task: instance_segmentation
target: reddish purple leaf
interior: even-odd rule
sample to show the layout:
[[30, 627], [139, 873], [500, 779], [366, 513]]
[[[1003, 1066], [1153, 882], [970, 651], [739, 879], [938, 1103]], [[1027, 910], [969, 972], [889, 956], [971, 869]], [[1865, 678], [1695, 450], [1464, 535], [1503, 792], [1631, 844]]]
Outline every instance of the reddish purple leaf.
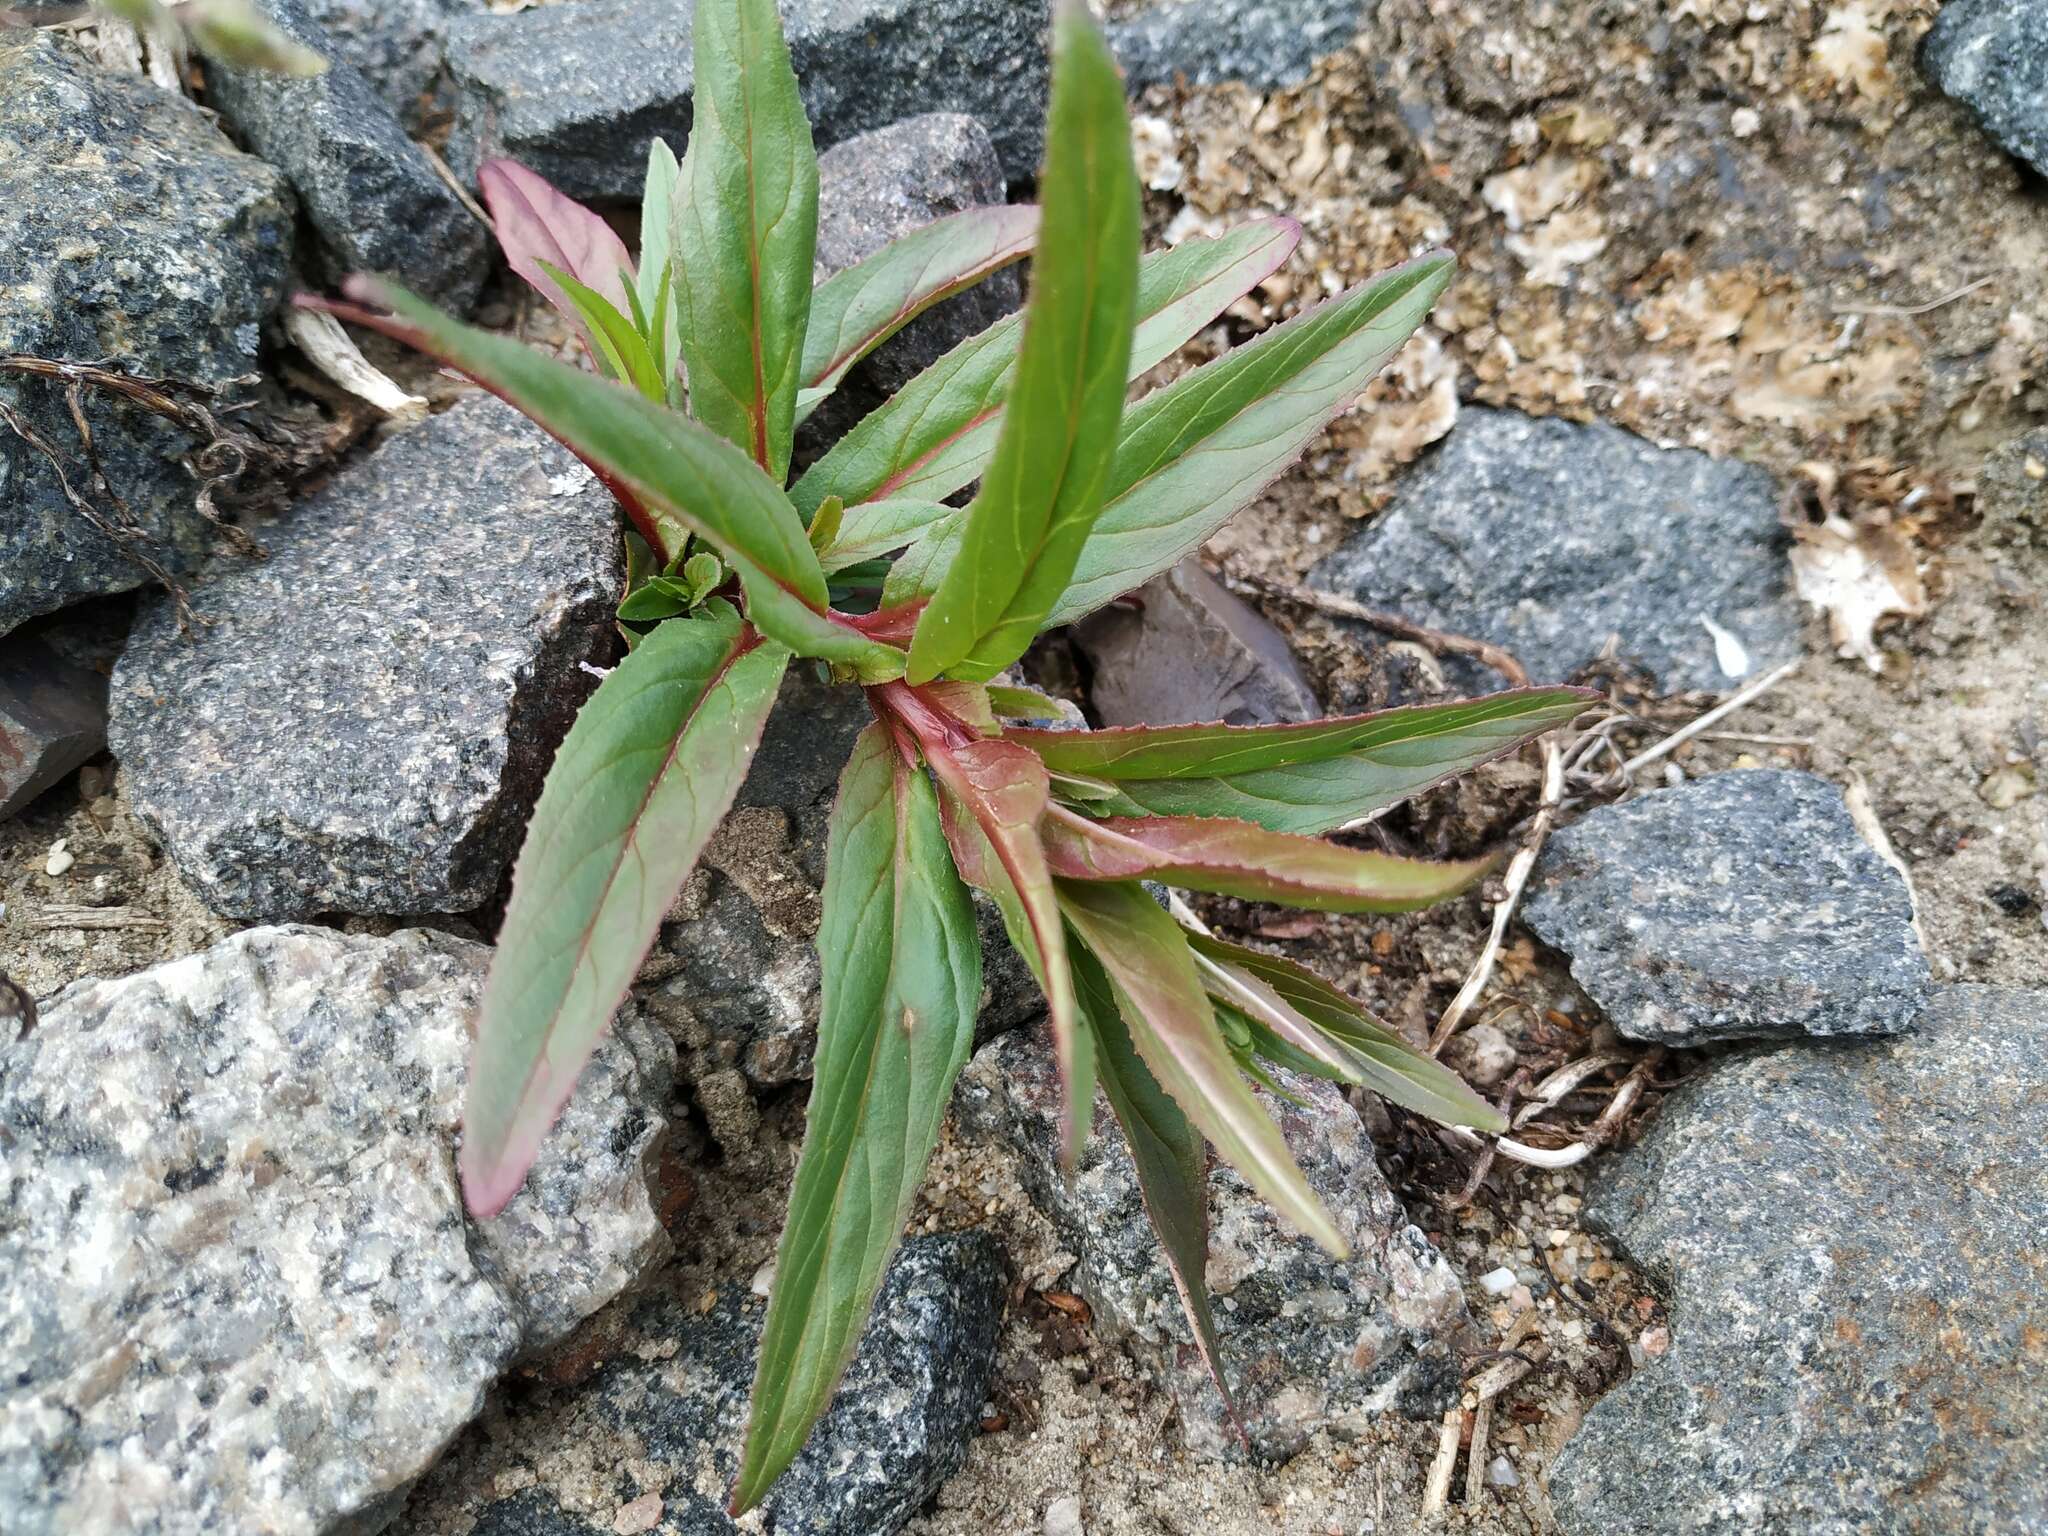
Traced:
[[1092, 1054], [1080, 1029], [1063, 925], [1039, 830], [1050, 803], [1048, 772], [1035, 754], [999, 740], [981, 740], [949, 748], [926, 739], [923, 751], [940, 785], [943, 824], [961, 878], [994, 898], [1012, 941], [1031, 966], [1046, 995], [1066, 1098], [1062, 1152], [1069, 1168], [1077, 1158], [1092, 1110], [1094, 1075]]
[[543, 263], [566, 273], [608, 301], [622, 314], [633, 313], [627, 291], [635, 279], [634, 263], [618, 235], [602, 217], [557, 190], [542, 177], [509, 158], [486, 161], [478, 172], [479, 186], [509, 265], [573, 324], [595, 356], [596, 340], [566, 293], [543, 268]]

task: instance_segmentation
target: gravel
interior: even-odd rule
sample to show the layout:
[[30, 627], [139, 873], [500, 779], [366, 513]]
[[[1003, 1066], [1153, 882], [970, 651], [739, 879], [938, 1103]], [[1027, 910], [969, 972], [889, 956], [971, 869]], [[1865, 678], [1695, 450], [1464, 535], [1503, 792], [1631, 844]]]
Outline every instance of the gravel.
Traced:
[[913, 1238], [902, 1246], [884, 1281], [871, 1323], [831, 1405], [803, 1451], [743, 1528], [723, 1512], [737, 1464], [765, 1308], [744, 1286], [727, 1289], [700, 1314], [665, 1299], [637, 1307], [629, 1327], [669, 1346], [655, 1358], [621, 1356], [574, 1392], [521, 1426], [537, 1457], [564, 1441], [600, 1438], [630, 1448], [608, 1471], [617, 1491], [599, 1512], [581, 1508], [576, 1490], [543, 1482], [502, 1497], [489, 1487], [466, 1490], [445, 1473], [438, 1478], [436, 1507], [409, 1512], [407, 1524], [430, 1529], [456, 1503], [475, 1518], [472, 1536], [608, 1536], [622, 1529], [688, 1536], [768, 1529], [780, 1536], [893, 1536], [964, 1459], [989, 1387], [1006, 1286], [1001, 1249], [985, 1235], [970, 1233]]
[[[1006, 200], [1002, 167], [987, 130], [975, 119], [960, 113], [930, 113], [835, 144], [819, 157], [820, 209], [815, 275], [820, 282], [874, 253], [889, 242], [937, 219]], [[960, 342], [983, 331], [1020, 306], [1023, 288], [1013, 266], [922, 315], [852, 370], [843, 388], [871, 410]]]
[[612, 499], [567, 451], [498, 400], [476, 394], [355, 462], [262, 535], [269, 558], [225, 567], [192, 593], [203, 627], [187, 640], [166, 601], [145, 609], [114, 677], [110, 742], [129, 772], [134, 806], [208, 905], [228, 915], [275, 918], [324, 911], [388, 914], [469, 911], [491, 898], [514, 851], [554, 750], [593, 684], [578, 664], [608, 655], [624, 563]]
[[[1409, 1222], [1380, 1171], [1361, 1118], [1332, 1085], [1290, 1076], [1285, 1083], [1301, 1104], [1266, 1100], [1306, 1178], [1353, 1249], [1351, 1259], [1337, 1262], [1295, 1231], [1233, 1171], [1220, 1163], [1212, 1174], [1209, 1278], [1224, 1369], [1257, 1454], [1283, 1459], [1298, 1453], [1318, 1431], [1355, 1440], [1382, 1414], [1431, 1419], [1445, 1411], [1459, 1382], [1449, 1340], [1468, 1319], [1459, 1282], [1425, 1236]], [[1059, 1170], [1059, 1075], [1042, 1029], [1009, 1034], [979, 1051], [964, 1073], [954, 1111], [966, 1135], [1002, 1146], [1019, 1160], [1018, 1179], [1079, 1260], [1070, 1278], [1106, 1338], [1123, 1340], [1159, 1373], [1175, 1400], [1188, 1447], [1208, 1459], [1242, 1454], [1217, 1392], [1193, 1347], [1168, 1268], [1144, 1209], [1134, 1165], [1113, 1116], [1102, 1099], [1079, 1168], [1070, 1180]]]
[[2048, 13], [2034, 0], [1945, 0], [1922, 46], [1922, 66], [1933, 83], [1944, 93], [1968, 107], [1991, 138], [2038, 171], [2048, 175]]
[[1350, 44], [1374, 9], [1374, 0], [1143, 0], [1109, 23], [1110, 43], [1133, 90], [1152, 84], [1172, 84], [1179, 76], [1198, 86], [1238, 80], [1256, 91], [1271, 91], [1305, 80], [1315, 59]]
[[[0, 31], [0, 353], [104, 364], [139, 375], [217, 387], [256, 371], [263, 323], [276, 311], [290, 280], [294, 212], [291, 191], [277, 171], [235, 149], [199, 108], [142, 80], [102, 73], [51, 32]], [[214, 530], [197, 506], [198, 479], [180, 462], [198, 444], [159, 417], [94, 390], [81, 397], [97, 454], [132, 523], [132, 541], [116, 540], [72, 506], [48, 460], [3, 424], [0, 433], [0, 633], [83, 597], [130, 590], [151, 579], [129, 543], [174, 573], [194, 566], [213, 542]], [[0, 372], [0, 405], [62, 455], [64, 476], [106, 522], [122, 519], [111, 499], [97, 492], [60, 384]]]
[[466, 1221], [454, 1172], [454, 1146], [474, 1016], [489, 950], [423, 930], [377, 939], [288, 926], [244, 931], [199, 954], [116, 981], [83, 980], [49, 1000], [33, 1033], [0, 1046], [0, 1181], [10, 1219], [0, 1231], [0, 1350], [11, 1364], [0, 1394], [0, 1527], [14, 1536], [378, 1531], [395, 1512], [406, 1488], [482, 1405], [486, 1386], [512, 1364], [556, 1343], [670, 1251], [648, 1192], [675, 1058], [665, 1037], [627, 1017], [601, 1046], [522, 1192], [491, 1222]]
[[1594, 811], [1549, 839], [1522, 913], [1533, 933], [1568, 956], [1574, 978], [1626, 1038], [1680, 1046], [1739, 1038], [1889, 1034], [1912, 1028], [1928, 997], [1929, 967], [1915, 927], [1911, 896], [1899, 875], [1861, 838], [1836, 786], [1814, 775], [1782, 769], [1726, 772]]
[[295, 78], [264, 70], [207, 66], [208, 99], [241, 138], [288, 177], [319, 239], [332, 278], [356, 271], [382, 274], [449, 308], [466, 313], [478, 293], [487, 265], [491, 238], [409, 137], [390, 104], [296, 0], [259, 0], [259, 8], [282, 32], [328, 59], [328, 69], [315, 77]]
[[1550, 1473], [1550, 1495], [1566, 1533], [1713, 1536], [1782, 1531], [1827, 1536], [2018, 1532], [2048, 1528], [2048, 1442], [2041, 1406], [2040, 1257], [2048, 1237], [2047, 993], [1959, 985], [1938, 992], [1920, 1034], [1882, 1043], [1794, 1046], [1743, 1053], [1678, 1091], [1638, 1147], [1605, 1165], [1586, 1210], [1670, 1295], [1671, 1352], [1594, 1406]]
[[[1690, 450], [1667, 450], [1613, 426], [1473, 407], [1464, 411], [1440, 450], [1401, 478], [1386, 510], [1311, 571], [1311, 584], [1424, 623], [1492, 641], [1512, 650], [1539, 683], [1565, 680], [1618, 635], [1620, 657], [1645, 665], [1665, 691], [1721, 690], [1801, 653], [1801, 616], [1789, 590], [1778, 487], [1764, 470]], [[1744, 664], [1727, 668], [1709, 620], [1737, 643]], [[1452, 668], [1473, 693], [1493, 685], [1490, 673]]]
[[10, 816], [99, 752], [105, 743], [107, 679], [104, 674], [66, 658], [40, 635], [16, 634], [0, 640], [0, 820]]
[[1091, 665], [1090, 697], [1101, 723], [1111, 727], [1217, 721], [1245, 725], [1307, 720], [1320, 713], [1315, 696], [1283, 636], [1265, 618], [1226, 589], [1192, 557], [1142, 585], [1130, 598], [1092, 614], [1075, 627], [1074, 638]]
[[[575, 4], [458, 18], [450, 24], [446, 56], [459, 103], [447, 153], [457, 172], [471, 178], [483, 159], [510, 155], [580, 199], [638, 201], [650, 142], [662, 136], [680, 153], [692, 123], [690, 0], [580, 0]], [[927, 111], [965, 112], [985, 123], [1010, 179], [1034, 176], [1041, 154], [1049, 78], [1046, 44], [1050, 0], [783, 0], [784, 25], [816, 141], [820, 148]]]

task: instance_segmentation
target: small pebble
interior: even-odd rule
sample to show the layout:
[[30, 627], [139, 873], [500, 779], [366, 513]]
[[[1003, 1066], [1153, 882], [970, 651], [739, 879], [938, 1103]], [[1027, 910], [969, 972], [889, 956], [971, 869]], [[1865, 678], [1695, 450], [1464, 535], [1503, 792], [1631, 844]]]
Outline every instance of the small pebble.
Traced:
[[638, 1536], [653, 1529], [661, 1520], [664, 1508], [663, 1500], [659, 1494], [650, 1492], [620, 1507], [615, 1513], [612, 1525], [616, 1536]]
[[1492, 1459], [1487, 1468], [1487, 1480], [1490, 1485], [1501, 1488], [1513, 1488], [1519, 1486], [1520, 1480], [1515, 1468], [1506, 1455], [1499, 1455]]
[[44, 867], [45, 873], [52, 877], [59, 877], [66, 873], [75, 863], [75, 858], [68, 849], [66, 839], [59, 839], [50, 848]]
[[1052, 1502], [1045, 1511], [1042, 1528], [1045, 1536], [1085, 1536], [1079, 1499], [1074, 1496], [1066, 1496]]
[[1514, 1272], [1509, 1268], [1502, 1266], [1480, 1277], [1479, 1285], [1490, 1296], [1504, 1296], [1516, 1286], [1517, 1278]]
[[750, 1280], [750, 1290], [756, 1297], [767, 1298], [771, 1296], [776, 1270], [776, 1260], [772, 1257], [757, 1268]]

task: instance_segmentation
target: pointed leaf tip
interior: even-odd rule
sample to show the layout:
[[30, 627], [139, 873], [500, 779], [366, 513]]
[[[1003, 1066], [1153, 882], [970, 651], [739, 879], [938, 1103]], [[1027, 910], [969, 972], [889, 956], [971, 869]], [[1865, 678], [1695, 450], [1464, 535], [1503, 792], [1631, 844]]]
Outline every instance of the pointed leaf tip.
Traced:
[[1056, 24], [1040, 229], [1015, 381], [983, 486], [966, 516], [960, 554], [939, 584], [914, 636], [906, 675], [917, 684], [947, 673], [985, 682], [1022, 654], [1063, 592], [1098, 513], [1122, 415], [1137, 298], [1141, 197], [1132, 152], [1124, 88], [1106, 43], [1083, 7], [1067, 6]]

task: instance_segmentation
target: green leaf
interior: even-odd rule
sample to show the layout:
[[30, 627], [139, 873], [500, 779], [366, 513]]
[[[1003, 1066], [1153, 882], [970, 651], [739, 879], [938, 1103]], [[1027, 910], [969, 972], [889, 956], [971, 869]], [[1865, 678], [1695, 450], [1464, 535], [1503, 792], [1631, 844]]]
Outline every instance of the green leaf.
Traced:
[[819, 937], [823, 998], [808, 1124], [778, 1255], [742, 1461], [732, 1500], [735, 1514], [755, 1505], [800, 1449], [856, 1347], [888, 1259], [897, 1245], [960, 1070], [970, 1053], [982, 960], [971, 900], [949, 862], [932, 785], [905, 762], [879, 724], [863, 732], [844, 772], [829, 831], [823, 925]]
[[[884, 556], [913, 543], [931, 526], [957, 514], [959, 510], [943, 503], [892, 497], [850, 509], [842, 508], [834, 538], [819, 554], [828, 574], [869, 559]], [[823, 504], [828, 508], [838, 500], [834, 496]]]
[[708, 552], [701, 552], [692, 556], [683, 564], [682, 579], [689, 601], [693, 606], [705, 600], [724, 580], [724, 567], [718, 557]]
[[[1281, 325], [1147, 396], [1127, 413], [1107, 484], [1104, 506], [1075, 564], [1070, 585], [1047, 615], [1047, 625], [1069, 622], [1142, 583], [1190, 554], [1296, 461], [1333, 418], [1348, 408], [1429, 313], [1452, 275], [1452, 258], [1439, 252], [1407, 264]], [[940, 583], [951, 566], [933, 559]]]
[[1069, 1170], [1075, 1165], [1089, 1125], [1094, 1088], [1093, 1062], [1079, 1024], [1058, 901], [1039, 836], [1039, 825], [1050, 800], [1045, 766], [1031, 753], [998, 740], [981, 740], [951, 749], [925, 742], [925, 755], [941, 787], [946, 832], [961, 877], [994, 899], [1013, 945], [1027, 961], [1045, 993], [1066, 1100], [1063, 1119], [1062, 1158]]
[[1197, 1346], [1233, 1419], [1238, 1417], [1225, 1380], [1206, 1281], [1208, 1234], [1207, 1154], [1199, 1134], [1146, 1068], [1119, 1013], [1110, 982], [1092, 953], [1077, 946], [1071, 957], [1082, 1016], [1091, 1034], [1103, 1089], [1129, 1145], [1146, 1211], [1160, 1242]]
[[1268, 1201], [1334, 1256], [1345, 1257], [1348, 1247], [1308, 1186], [1278, 1130], [1242, 1078], [1216, 1024], [1185, 936], [1179, 926], [1136, 884], [1057, 882], [1062, 910], [1074, 931], [1104, 968], [1140, 1058], [1186, 1116]]
[[296, 40], [246, 0], [188, 0], [168, 10], [152, 5], [138, 9], [153, 20], [166, 17], [184, 29], [198, 51], [217, 64], [300, 78], [316, 77], [326, 71], [329, 63], [321, 54]]
[[1136, 405], [1126, 419], [1101, 514], [1075, 568], [1073, 582], [1049, 615], [1050, 623], [1067, 623], [1174, 565], [1192, 552], [1298, 459], [1334, 417], [1348, 409], [1429, 314], [1452, 278], [1454, 263], [1448, 253], [1432, 253], [1375, 278], [1185, 375]]
[[1080, 0], [1063, 0], [1055, 21], [1046, 164], [1042, 173], [1043, 217], [1015, 383], [993, 458], [968, 515], [960, 552], [918, 623], [906, 675], [914, 686], [948, 672], [985, 681], [1022, 655], [1065, 586], [1101, 504], [1128, 378], [1140, 237], [1140, 197], [1122, 80], [1105, 39]]
[[651, 141], [641, 208], [641, 247], [636, 279], [636, 296], [648, 323], [647, 338], [657, 360], [666, 400], [675, 404], [680, 355], [680, 328], [674, 316], [675, 298], [672, 247], [674, 211], [678, 198], [679, 168], [675, 155], [666, 142], [658, 138]]
[[996, 685], [988, 688], [987, 692], [994, 712], [1000, 717], [1014, 719], [1057, 720], [1065, 718], [1065, 711], [1058, 701], [1036, 689], [1010, 685]]
[[613, 492], [666, 564], [682, 554], [689, 535], [697, 533], [718, 549], [738, 573], [746, 592], [749, 618], [765, 635], [799, 654], [842, 663], [874, 682], [901, 672], [901, 653], [825, 616], [826, 582], [801, 524], [784, 494], [743, 452], [680, 415], [514, 341], [455, 322], [411, 294], [381, 279], [355, 276], [343, 286], [350, 297], [394, 311], [392, 315], [307, 298], [299, 301], [388, 334], [445, 361], [508, 401], [575, 451]]
[[543, 261], [536, 264], [555, 283], [574, 316], [582, 322], [587, 335], [593, 338], [607, 376], [622, 380], [646, 398], [659, 403], [665, 399], [665, 383], [653, 352], [637, 325], [602, 296], [563, 271]]
[[1290, 1068], [1365, 1086], [1396, 1103], [1443, 1123], [1498, 1134], [1508, 1129], [1505, 1117], [1478, 1097], [1453, 1071], [1411, 1044], [1330, 982], [1294, 962], [1206, 935], [1190, 934], [1187, 940], [1196, 955], [1254, 982], [1291, 1013], [1302, 1029], [1312, 1030], [1340, 1053], [1348, 1071], [1331, 1070], [1331, 1051], [1309, 1048], [1294, 1030], [1281, 1037], [1293, 1053], [1264, 1052]]
[[664, 914], [743, 779], [786, 664], [787, 652], [758, 642], [729, 604], [713, 603], [696, 619], [671, 621], [644, 638], [589, 699], [555, 758], [516, 867], [512, 894], [486, 986], [467, 1092], [460, 1163], [467, 1204], [480, 1217], [497, 1213], [516, 1192], [548, 1127], [572, 1092], [581, 1068], [621, 1000]]
[[1401, 912], [1427, 907], [1469, 888], [1499, 863], [1498, 857], [1439, 862], [1410, 859], [1271, 831], [1253, 823], [1220, 819], [1115, 817], [1094, 821], [1061, 806], [1051, 810], [1041, 828], [1048, 865], [1063, 882], [1155, 880], [1178, 887], [1327, 912]]
[[1523, 689], [1450, 704], [1408, 707], [1292, 725], [1241, 727], [1211, 724], [1070, 732], [1018, 728], [1006, 737], [1037, 752], [1055, 772], [1114, 782], [1122, 797], [1106, 808], [1118, 814], [1229, 817], [1296, 834], [1316, 835], [1378, 811], [1514, 749], [1575, 717], [1598, 697], [1585, 689]]
[[[791, 497], [807, 517], [829, 495], [840, 494], [853, 514], [866, 503], [900, 497], [940, 503], [977, 479], [990, 461], [1014, 378], [1024, 316], [1013, 315], [954, 348], [858, 424], [796, 483]], [[1300, 241], [1300, 226], [1289, 220], [1270, 219], [1251, 222], [1215, 239], [1195, 239], [1141, 259], [1130, 371], [1133, 378], [1172, 355], [1219, 312], [1278, 268]]]
[[1040, 223], [1038, 209], [1026, 204], [974, 208], [918, 228], [820, 284], [814, 291], [801, 375], [811, 406], [829, 395], [853, 365], [926, 310], [1029, 255]]
[[688, 584], [665, 576], [654, 576], [635, 589], [620, 603], [617, 611], [618, 617], [629, 622], [644, 623], [662, 620], [687, 612], [694, 602]]
[[671, 253], [691, 408], [697, 419], [744, 449], [780, 486], [789, 464], [812, 288], [818, 193], [817, 157], [773, 0], [708, 0], [695, 8], [692, 45], [693, 127], [681, 171], [686, 195], [675, 203]]
[[[807, 530], [807, 540], [820, 556], [822, 566], [824, 554], [838, 533], [844, 508], [843, 503], [836, 496], [827, 499], [810, 518]], [[827, 567], [828, 576], [833, 568]]]

